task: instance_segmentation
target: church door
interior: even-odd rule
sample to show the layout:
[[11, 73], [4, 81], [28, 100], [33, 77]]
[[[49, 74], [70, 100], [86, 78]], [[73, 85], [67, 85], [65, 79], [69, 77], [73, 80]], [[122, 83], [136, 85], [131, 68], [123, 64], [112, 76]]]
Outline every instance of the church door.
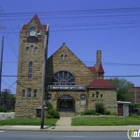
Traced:
[[72, 112], [75, 111], [75, 104], [74, 99], [70, 96], [68, 95], [64, 95], [62, 96], [58, 99], [57, 106], [58, 111], [68, 112]]

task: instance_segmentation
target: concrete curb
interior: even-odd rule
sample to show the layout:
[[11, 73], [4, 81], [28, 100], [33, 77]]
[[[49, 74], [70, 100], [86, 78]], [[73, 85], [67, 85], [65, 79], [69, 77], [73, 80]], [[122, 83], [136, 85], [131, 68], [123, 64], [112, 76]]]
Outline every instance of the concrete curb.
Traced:
[[50, 126], [45, 126], [45, 128], [44, 129], [40, 129], [40, 126], [0, 126], [0, 131], [6, 130], [9, 131], [35, 131], [50, 132], [127, 132], [127, 131], [132, 129], [137, 130], [139, 130], [140, 128], [140, 126], [54, 126], [48, 127]]

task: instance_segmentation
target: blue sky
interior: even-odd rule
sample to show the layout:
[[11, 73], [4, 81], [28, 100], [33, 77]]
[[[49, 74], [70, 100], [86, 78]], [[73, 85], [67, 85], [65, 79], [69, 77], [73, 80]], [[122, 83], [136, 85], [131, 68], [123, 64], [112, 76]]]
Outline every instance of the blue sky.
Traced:
[[[140, 86], [140, 76], [133, 77], [136, 75], [140, 75], [140, 8], [140, 0], [39, 0], [23, 0], [25, 1], [17, 0], [0, 0], [0, 26], [6, 26], [0, 29], [0, 45], [3, 34], [5, 38], [4, 46], [3, 67], [3, 75], [17, 75], [17, 63], [18, 59], [19, 39], [19, 32], [21, 27], [23, 23], [28, 23], [31, 18], [37, 13], [42, 24], [49, 24], [50, 28], [49, 46], [48, 51], [48, 57], [52, 54], [65, 42], [68, 47], [88, 66], [93, 66], [96, 61], [96, 50], [102, 50], [102, 62], [105, 72], [105, 76], [127, 76], [123, 77], [136, 85], [134, 86]], [[11, 89], [13, 93], [16, 93], [16, 77], [2, 77], [2, 89], [9, 88]]]

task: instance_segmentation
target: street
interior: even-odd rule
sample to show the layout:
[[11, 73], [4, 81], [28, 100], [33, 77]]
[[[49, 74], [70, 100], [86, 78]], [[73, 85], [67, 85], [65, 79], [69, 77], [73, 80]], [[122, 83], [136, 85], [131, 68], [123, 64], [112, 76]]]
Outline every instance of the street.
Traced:
[[[127, 132], [43, 132], [33, 131], [35, 132], [27, 131], [0, 131], [0, 140], [33, 140], [52, 140], [73, 140], [71, 139], [78, 140], [128, 140], [127, 136]], [[138, 138], [133, 138], [136, 139], [140, 139]]]

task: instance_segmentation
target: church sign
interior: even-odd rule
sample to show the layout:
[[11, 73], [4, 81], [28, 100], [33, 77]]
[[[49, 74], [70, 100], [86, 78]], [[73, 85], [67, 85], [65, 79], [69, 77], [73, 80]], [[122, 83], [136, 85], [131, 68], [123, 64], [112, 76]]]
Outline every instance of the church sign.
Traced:
[[79, 91], [84, 90], [85, 90], [85, 86], [81, 86], [80, 84], [80, 86], [74, 85], [64, 85], [66, 86], [59, 85], [61, 86], [55, 85], [49, 85], [48, 88], [48, 90], [81, 90]]

